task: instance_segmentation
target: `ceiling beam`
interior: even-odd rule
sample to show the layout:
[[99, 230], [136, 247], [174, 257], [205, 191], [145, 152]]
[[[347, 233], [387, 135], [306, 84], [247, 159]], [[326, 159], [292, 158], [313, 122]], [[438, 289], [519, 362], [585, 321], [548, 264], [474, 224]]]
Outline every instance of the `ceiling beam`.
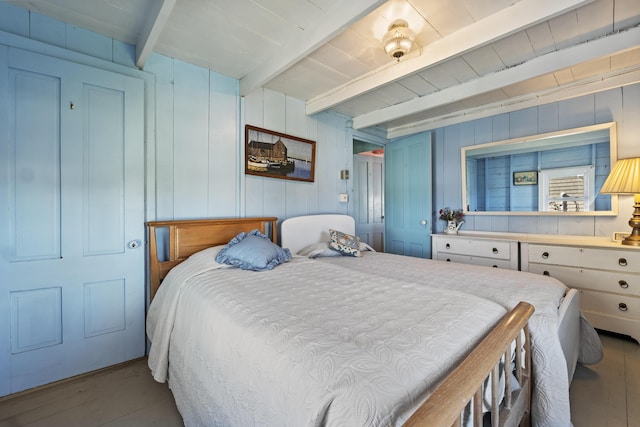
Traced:
[[524, 95], [460, 111], [442, 116], [433, 117], [417, 122], [388, 129], [387, 138], [392, 139], [474, 120], [507, 113], [518, 110], [561, 101], [634, 84], [640, 83], [640, 64], [623, 70], [618, 70], [591, 78], [569, 83], [565, 85], [539, 92]]
[[405, 77], [501, 39], [571, 10], [592, 2], [594, 0], [522, 0], [473, 24], [440, 39], [426, 46], [422, 47], [421, 52], [397, 63], [392, 61], [388, 64], [310, 100], [306, 104], [306, 113], [310, 115], [329, 109], [358, 96]]
[[266, 83], [342, 32], [342, 31], [386, 2], [386, 0], [351, 0], [344, 2], [338, 1], [334, 3], [314, 26], [304, 29], [304, 36], [293, 39], [266, 63], [261, 65], [255, 70], [240, 79], [240, 95], [243, 96]]
[[169, 18], [177, 0], [157, 0], [152, 3], [152, 8], [149, 12], [148, 17], [137, 41], [136, 46], [136, 66], [142, 70], [148, 57], [151, 53], [160, 36], [161, 32]]
[[427, 95], [398, 104], [367, 113], [353, 118], [353, 128], [358, 129], [366, 128], [453, 103], [515, 84], [577, 65], [583, 62], [614, 54], [636, 47], [640, 36], [640, 26], [631, 29], [540, 56], [532, 59], [522, 64], [497, 72]]

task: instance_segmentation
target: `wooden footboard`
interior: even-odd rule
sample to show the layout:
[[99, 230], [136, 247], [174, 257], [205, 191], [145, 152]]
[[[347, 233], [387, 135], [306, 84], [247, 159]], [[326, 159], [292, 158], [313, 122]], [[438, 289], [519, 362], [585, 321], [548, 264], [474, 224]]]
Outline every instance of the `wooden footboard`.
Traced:
[[[408, 427], [417, 426], [445, 427], [462, 425], [462, 413], [473, 398], [472, 426], [478, 427], [483, 425], [482, 398], [487, 378], [491, 377], [490, 383], [492, 400], [491, 417], [491, 426], [530, 426], [531, 369], [530, 340], [527, 322], [535, 310], [530, 304], [521, 302], [501, 320], [498, 324], [454, 371], [444, 379], [434, 392], [403, 425]], [[520, 386], [518, 390], [512, 390], [510, 381], [505, 381], [504, 400], [499, 403], [498, 398], [501, 394], [499, 387], [499, 381], [502, 357], [507, 361], [502, 367], [506, 367], [506, 380], [511, 376], [512, 344], [515, 340], [515, 375]], [[519, 362], [524, 360], [524, 365]]]

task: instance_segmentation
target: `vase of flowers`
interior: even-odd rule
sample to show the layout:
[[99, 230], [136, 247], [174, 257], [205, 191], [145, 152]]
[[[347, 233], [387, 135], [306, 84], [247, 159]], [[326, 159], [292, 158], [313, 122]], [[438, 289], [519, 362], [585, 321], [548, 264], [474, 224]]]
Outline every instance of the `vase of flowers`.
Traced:
[[446, 234], [457, 234], [460, 227], [464, 222], [462, 219], [464, 217], [464, 213], [462, 209], [454, 210], [448, 208], [444, 208], [439, 210], [440, 219], [447, 222], [447, 224], [444, 230]]

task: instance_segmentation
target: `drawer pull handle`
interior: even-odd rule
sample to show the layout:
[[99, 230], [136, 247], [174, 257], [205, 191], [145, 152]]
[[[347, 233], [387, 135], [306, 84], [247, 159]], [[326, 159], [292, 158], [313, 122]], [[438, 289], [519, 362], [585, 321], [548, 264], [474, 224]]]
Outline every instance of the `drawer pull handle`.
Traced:
[[549, 257], [549, 253], [547, 252], [543, 252], [542, 254], [542, 258], [545, 259], [547, 259]]
[[493, 254], [498, 254], [498, 252], [499, 252], [497, 248], [493, 248], [492, 250]]
[[621, 280], [618, 282], [620, 287], [624, 289], [628, 288], [629, 286], [629, 285], [625, 280]]
[[619, 310], [625, 312], [623, 311], [628, 311], [628, 308], [626, 304], [624, 303], [619, 303], [618, 306]]
[[450, 247], [451, 247], [449, 243], [448, 243], [445, 245], [446, 249], [450, 249]]
[[547, 271], [543, 271], [543, 275], [546, 276], [550, 276], [550, 273]]
[[624, 258], [619, 258], [619, 261], [618, 262], [620, 266], [627, 266], [628, 264], [626, 259]]

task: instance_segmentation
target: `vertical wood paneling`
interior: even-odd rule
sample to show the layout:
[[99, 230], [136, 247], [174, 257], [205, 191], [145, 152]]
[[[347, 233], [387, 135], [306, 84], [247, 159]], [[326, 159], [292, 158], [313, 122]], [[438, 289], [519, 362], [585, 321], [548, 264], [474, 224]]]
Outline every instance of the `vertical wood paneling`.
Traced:
[[209, 118], [209, 71], [203, 68], [174, 60], [174, 138], [173, 142], [174, 170], [174, 218], [201, 218], [207, 216], [208, 200], [209, 148], [208, 122]]
[[347, 141], [346, 118], [336, 114], [324, 113], [311, 117], [306, 116], [303, 102], [269, 90], [256, 90], [244, 98], [244, 123], [278, 131], [316, 141], [315, 182], [311, 183], [259, 177], [248, 175], [244, 175], [245, 205], [245, 216], [264, 215], [275, 215], [281, 219], [305, 214], [347, 212], [351, 204], [339, 204], [338, 193], [349, 191], [352, 185], [339, 179], [339, 169], [352, 168], [352, 161], [344, 157], [352, 155], [351, 140]]
[[208, 217], [228, 217], [237, 215], [239, 210], [237, 204], [237, 196], [239, 189], [239, 176], [243, 159], [239, 158], [238, 146], [240, 142], [238, 131], [239, 111], [238, 80], [210, 72], [209, 104], [209, 174], [207, 182], [208, 186]]
[[[9, 339], [0, 339], [0, 394], [7, 394], [10, 389], [9, 385], [11, 380], [10, 363], [11, 358], [10, 354], [11, 342]], [[9, 174], [11, 161], [10, 158], [10, 148], [9, 133], [5, 131], [0, 133], [0, 188], [7, 188], [10, 184]], [[9, 102], [0, 102], [0, 129], [9, 129]], [[0, 99], [9, 99], [9, 91], [8, 72], [0, 72]], [[10, 336], [10, 316], [0, 316], [0, 336]], [[8, 47], [4, 45], [0, 45], [0, 67], [7, 67], [3, 64], [8, 64]], [[10, 299], [5, 296], [0, 299], [0, 313], [10, 313]], [[9, 222], [9, 209], [0, 209], [0, 223], [5, 224], [5, 228]], [[7, 244], [3, 252], [4, 257], [8, 259], [12, 256], [10, 248], [11, 244]], [[7, 272], [5, 268], [6, 264], [0, 263], [0, 277], [7, 277]], [[3, 199], [8, 205], [10, 201], [7, 193]]]
[[106, 60], [107, 61], [112, 61], [112, 39], [106, 36], [74, 26], [70, 24], [66, 24], [66, 42], [65, 47], [72, 50]]
[[155, 91], [156, 95], [156, 103], [155, 108], [156, 114], [155, 155], [155, 175], [156, 219], [174, 219], [174, 213], [174, 148], [174, 93], [173, 60], [164, 56], [151, 54], [144, 68], [155, 75], [156, 79]]
[[538, 133], [543, 133], [552, 132], [560, 130], [558, 121], [559, 117], [558, 110], [558, 103], [552, 103], [554, 104], [549, 104], [538, 107]]
[[114, 63], [123, 65], [128, 67], [135, 68], [135, 61], [136, 51], [135, 46], [122, 42], [113, 39], [112, 48], [112, 60]]
[[[264, 214], [270, 216], [275, 216], [281, 218], [285, 217], [286, 201], [286, 181], [281, 179], [271, 178], [259, 178], [264, 180], [264, 192], [262, 196], [263, 210]], [[264, 90], [264, 112], [265, 128], [271, 130], [279, 132], [286, 133], [286, 99], [285, 95], [269, 90]]]
[[[444, 142], [444, 128], [440, 128], [432, 131], [434, 144], [432, 146], [432, 171], [433, 209], [432, 228], [433, 232], [439, 232], [443, 230], [443, 226], [440, 222], [439, 217], [439, 211], [444, 205], [444, 196], [443, 185], [445, 165]], [[447, 161], [452, 161], [451, 159], [447, 159]]]
[[345, 152], [341, 149], [343, 146], [338, 134], [344, 139], [344, 133], [338, 130], [334, 121], [335, 117], [330, 114], [326, 114], [319, 119], [318, 140], [316, 147], [316, 182], [318, 182], [318, 208], [321, 213], [341, 213], [345, 210], [339, 207], [338, 197], [339, 189], [338, 185], [339, 175], [338, 161]]
[[30, 21], [30, 36], [32, 39], [41, 41], [59, 47], [65, 47], [66, 39], [66, 31], [67, 25], [60, 21], [53, 19], [32, 11], [29, 15]]
[[[318, 196], [318, 189], [322, 184], [319, 180], [316, 174], [315, 183], [311, 188], [311, 190], [307, 196], [307, 205], [305, 209], [304, 214], [320, 212], [319, 208], [320, 204]], [[314, 117], [310, 117], [305, 115], [305, 119], [307, 131], [307, 138], [316, 142], [316, 157], [320, 146], [320, 142], [318, 138], [318, 120]]]
[[[302, 182], [290, 180], [285, 182], [286, 190], [286, 197], [284, 215], [283, 217], [290, 217], [303, 215], [308, 211], [309, 201], [314, 195], [314, 191], [309, 191], [317, 187], [317, 183]], [[286, 126], [286, 133], [295, 136], [310, 139], [308, 135], [307, 120], [304, 101], [298, 100], [287, 96], [285, 100]]]
[[[457, 163], [449, 162], [445, 163], [445, 168], [440, 189], [444, 192], [443, 196], [442, 205], [435, 207], [438, 212], [440, 208], [449, 207], [453, 209], [457, 209], [461, 207], [461, 183], [460, 185], [461, 176], [460, 159]], [[444, 158], [448, 159], [457, 157], [460, 158], [460, 125], [455, 125], [444, 129]], [[441, 227], [443, 227], [442, 221], [439, 221]]]
[[[591, 95], [469, 122], [462, 125], [474, 127], [475, 144], [507, 139], [523, 135], [542, 133], [612, 121], [616, 121], [618, 128], [618, 158], [640, 156], [640, 144], [636, 143], [640, 128], [640, 85], [636, 84]], [[613, 231], [628, 230], [627, 221], [631, 211], [632, 198], [621, 196], [620, 213], [617, 217], [573, 217], [543, 216], [529, 217], [507, 216], [468, 216], [463, 228], [467, 230], [490, 231], [502, 231], [557, 234], [610, 235]], [[449, 203], [457, 207], [456, 202], [448, 197], [452, 190], [445, 188], [445, 182], [455, 181], [454, 185], [461, 186], [460, 177], [448, 173], [450, 169], [460, 164], [460, 154], [449, 149], [451, 143], [457, 139], [462, 146], [467, 144], [462, 140], [467, 138], [468, 132], [457, 124], [434, 130], [434, 201], [436, 209]], [[437, 213], [433, 219], [437, 221]], [[627, 209], [623, 208], [626, 203]]]
[[[244, 212], [246, 216], [263, 216], [263, 205], [264, 185], [265, 179], [252, 175], [244, 175], [244, 189], [242, 197], [244, 202]], [[264, 128], [264, 91], [260, 89], [254, 91], [246, 96], [244, 104], [245, 108], [245, 119], [244, 124], [248, 124]], [[245, 134], [245, 130], [243, 125], [241, 140], [243, 147], [246, 142], [244, 139]], [[240, 172], [244, 174], [243, 167]]]
[[509, 138], [515, 138], [527, 135], [531, 135], [539, 133], [537, 126], [538, 121], [537, 116], [537, 108], [530, 108], [521, 110], [510, 113]]
[[0, 28], [11, 33], [27, 37], [29, 37], [29, 11], [26, 9], [17, 7], [1, 1], [0, 6]]
[[559, 103], [559, 125], [560, 129], [567, 129], [594, 124], [595, 116], [594, 106], [595, 102], [595, 95], [589, 95], [578, 98], [567, 100]]

